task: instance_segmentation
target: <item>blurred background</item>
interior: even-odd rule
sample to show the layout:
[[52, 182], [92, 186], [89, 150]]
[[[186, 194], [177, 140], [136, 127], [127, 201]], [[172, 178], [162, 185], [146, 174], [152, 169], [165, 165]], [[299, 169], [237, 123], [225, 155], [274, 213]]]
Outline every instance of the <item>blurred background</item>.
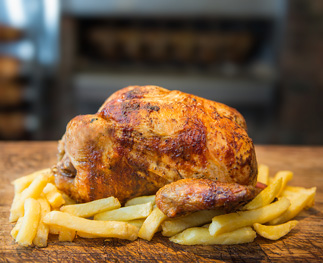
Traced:
[[0, 0], [0, 140], [57, 140], [63, 135], [67, 122], [76, 115], [96, 112], [105, 99], [115, 91], [126, 86], [151, 84], [184, 91], [227, 104], [239, 110], [246, 118], [249, 134], [256, 144], [323, 144], [323, 0], [317, 0], [199, 0], [158, 1], [154, 0], [63, 0]]

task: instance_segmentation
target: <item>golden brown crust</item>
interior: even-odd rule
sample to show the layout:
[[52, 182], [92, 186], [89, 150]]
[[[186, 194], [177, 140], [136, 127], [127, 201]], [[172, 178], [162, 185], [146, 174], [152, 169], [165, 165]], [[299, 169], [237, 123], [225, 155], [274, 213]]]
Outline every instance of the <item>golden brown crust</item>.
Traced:
[[222, 183], [207, 179], [183, 179], [167, 185], [158, 190], [156, 194], [156, 205], [161, 211], [169, 217], [174, 217], [201, 210], [208, 210], [220, 208], [229, 211], [236, 209], [250, 200], [255, 197], [258, 192], [254, 186], [246, 186], [233, 183]]
[[89, 115], [77, 116], [68, 124], [65, 136], [65, 153], [77, 171], [76, 177], [71, 180], [62, 179], [63, 174], [57, 173], [57, 181], [60, 188], [69, 193], [80, 201], [88, 201], [112, 195], [123, 201], [135, 196], [154, 193], [161, 187], [168, 183], [184, 178], [206, 178], [222, 182], [255, 185], [257, 165], [252, 140], [247, 136], [245, 121], [237, 111], [225, 105], [178, 91], [171, 91], [155, 86], [132, 86], [123, 89], [110, 96], [95, 115]]

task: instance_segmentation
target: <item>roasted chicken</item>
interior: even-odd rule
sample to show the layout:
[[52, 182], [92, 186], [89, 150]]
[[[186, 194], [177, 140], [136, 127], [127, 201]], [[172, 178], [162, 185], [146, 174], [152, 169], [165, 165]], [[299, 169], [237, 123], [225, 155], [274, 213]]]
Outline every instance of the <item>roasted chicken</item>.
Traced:
[[252, 140], [248, 136], [245, 120], [239, 112], [223, 104], [178, 91], [172, 91], [156, 86], [130, 86], [116, 92], [107, 99], [96, 114], [77, 116], [68, 123], [66, 132], [59, 143], [59, 158], [55, 171], [57, 186], [79, 202], [89, 201], [114, 195], [123, 203], [128, 199], [138, 196], [154, 194], [158, 191], [156, 198], [157, 206], [165, 213], [171, 217], [202, 209], [213, 209], [218, 207], [235, 208], [254, 197], [257, 168], [255, 152]]

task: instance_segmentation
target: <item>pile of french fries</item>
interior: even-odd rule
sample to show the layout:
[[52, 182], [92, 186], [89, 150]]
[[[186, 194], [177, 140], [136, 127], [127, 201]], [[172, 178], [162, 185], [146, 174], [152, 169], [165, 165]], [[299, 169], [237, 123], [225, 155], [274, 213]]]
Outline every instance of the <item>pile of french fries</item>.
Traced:
[[155, 206], [155, 195], [137, 197], [130, 200], [122, 207], [117, 198], [110, 197], [82, 204], [78, 204], [56, 188], [53, 175], [51, 169], [45, 169], [17, 179], [13, 182], [15, 193], [10, 213], [9, 222], [17, 222], [10, 233], [20, 246], [29, 246], [46, 247], [49, 234], [58, 235], [58, 241], [73, 241], [75, 237], [88, 238], [118, 238], [132, 241], [141, 238], [150, 241], [156, 232], [161, 231], [162, 235], [169, 237], [170, 241], [185, 245], [238, 244], [252, 242], [258, 235], [271, 240], [276, 240], [287, 234], [299, 223], [292, 219], [303, 210], [314, 205], [316, 187], [308, 189], [301, 187], [294, 187], [286, 185], [293, 177], [292, 171], [279, 171], [274, 178], [269, 177], [269, 167], [261, 164], [258, 171], [258, 181], [268, 186], [251, 201], [235, 213], [225, 213], [220, 210], [203, 210], [178, 218], [168, 218]]

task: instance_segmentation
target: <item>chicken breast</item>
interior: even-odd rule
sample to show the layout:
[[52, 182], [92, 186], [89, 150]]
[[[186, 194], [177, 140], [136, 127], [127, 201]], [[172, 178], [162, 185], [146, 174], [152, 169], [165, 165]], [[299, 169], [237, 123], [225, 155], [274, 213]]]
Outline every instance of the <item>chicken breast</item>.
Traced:
[[154, 194], [157, 190], [170, 183], [186, 178], [207, 179], [222, 183], [254, 186], [256, 182], [257, 165], [255, 152], [252, 140], [248, 137], [245, 120], [238, 111], [223, 104], [178, 91], [172, 91], [156, 86], [130, 86], [115, 93], [108, 98], [96, 114], [90, 115], [80, 115], [71, 120], [67, 126], [66, 132], [59, 144], [59, 158], [56, 171], [56, 183], [60, 189], [78, 201], [83, 202], [111, 196], [117, 197], [122, 203], [135, 196]]

